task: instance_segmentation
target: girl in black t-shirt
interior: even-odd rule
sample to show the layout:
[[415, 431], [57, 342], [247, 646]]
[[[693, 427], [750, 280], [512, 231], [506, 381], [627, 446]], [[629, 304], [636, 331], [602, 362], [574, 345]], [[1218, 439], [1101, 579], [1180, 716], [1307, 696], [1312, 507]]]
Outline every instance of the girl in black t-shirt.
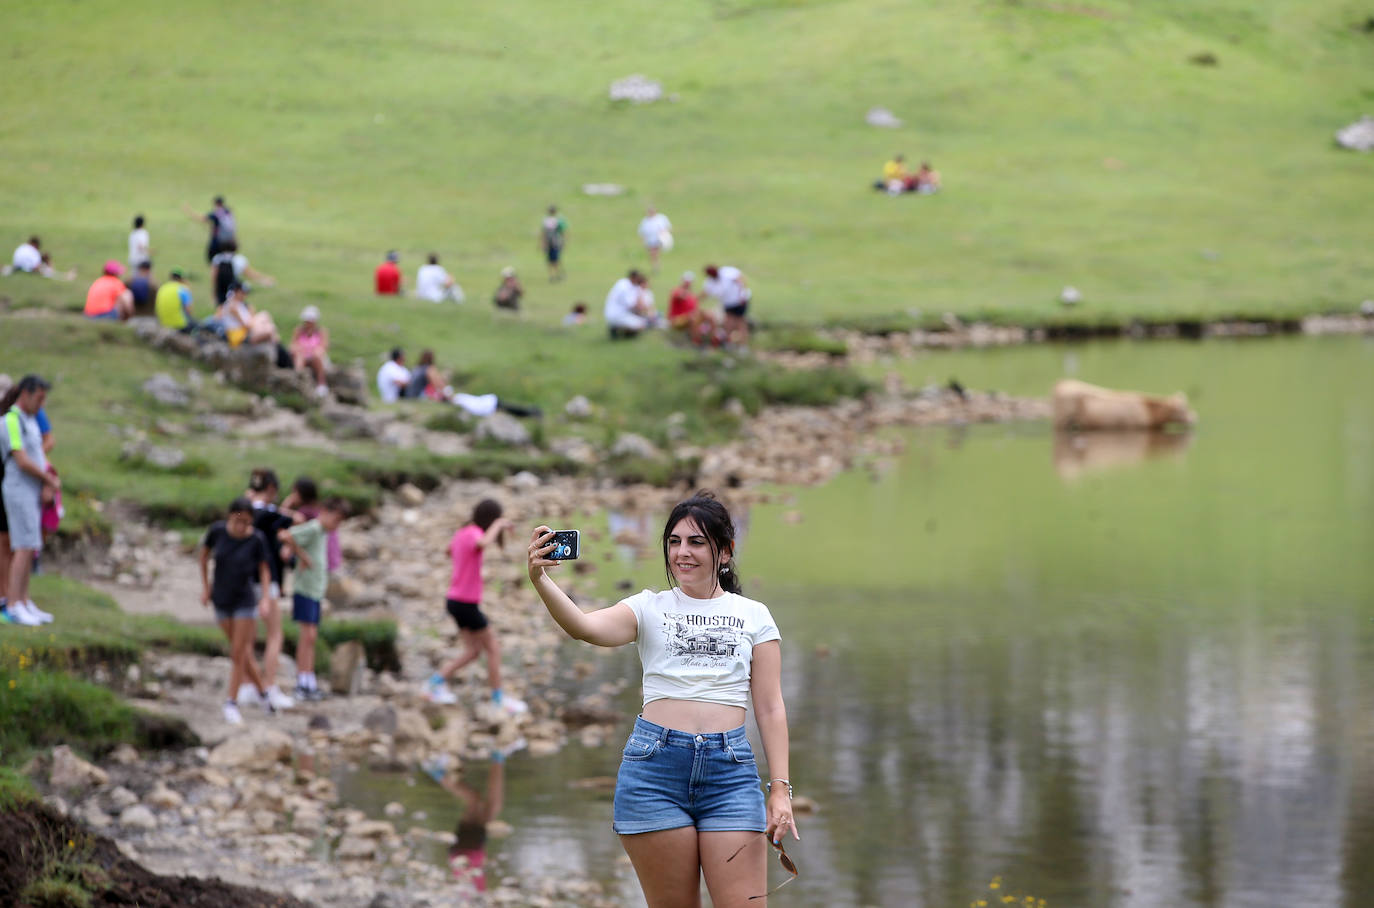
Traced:
[[[267, 711], [275, 712], [253, 656], [257, 612], [265, 607], [270, 594], [269, 545], [262, 533], [254, 528], [252, 503], [240, 496], [230, 503], [226, 520], [217, 522], [208, 529], [201, 546], [199, 562], [203, 585], [202, 604], [213, 607], [220, 627], [230, 643], [232, 664], [227, 698], [223, 708], [224, 719], [231, 724], [239, 724], [243, 721], [235, 700], [240, 684], [246, 681], [256, 688]], [[213, 582], [209, 572], [209, 562], [214, 559]]]

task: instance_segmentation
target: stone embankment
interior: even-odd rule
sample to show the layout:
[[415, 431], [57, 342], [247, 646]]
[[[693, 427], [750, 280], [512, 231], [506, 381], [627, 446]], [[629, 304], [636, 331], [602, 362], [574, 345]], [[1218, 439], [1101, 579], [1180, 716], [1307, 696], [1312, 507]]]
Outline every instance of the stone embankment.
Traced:
[[1315, 315], [1293, 318], [1206, 321], [1199, 319], [1180, 319], [1155, 322], [1138, 321], [1106, 324], [1072, 323], [1041, 327], [1004, 326], [964, 322], [948, 314], [943, 328], [932, 330], [921, 329], [872, 332], [847, 329], [820, 330], [816, 334], [841, 343], [846, 351], [841, 357], [825, 353], [763, 352], [762, 357], [800, 369], [831, 365], [844, 359], [861, 364], [883, 358], [910, 356], [919, 351], [993, 347], [1099, 338], [1154, 339], [1189, 339], [1262, 337], [1297, 334], [1314, 335], [1374, 334], [1374, 300], [1362, 303], [1359, 315]]
[[[471, 905], [608, 905], [614, 902], [593, 879], [515, 879], [496, 855], [488, 862], [488, 893], [460, 895], [447, 867], [426, 858], [452, 834], [427, 828], [424, 817], [393, 804], [381, 818], [340, 802], [332, 777], [358, 767], [409, 774], [419, 784], [433, 784], [415, 768], [439, 754], [448, 757], [451, 773], [498, 750], [523, 749], [534, 759], [553, 755], [573, 738], [588, 746], [613, 746], [625, 727], [619, 697], [637, 677], [598, 683], [591, 660], [569, 662], [563, 636], [529, 588], [524, 561], [527, 528], [609, 510], [632, 516], [612, 539], [589, 527], [585, 538], [594, 555], [565, 567], [564, 583], [583, 606], [597, 607], [595, 575], [627, 549], [653, 557], [658, 522], [687, 487], [622, 486], [609, 480], [515, 474], [500, 482], [452, 482], [430, 492], [402, 485], [371, 514], [348, 521], [343, 530], [345, 565], [330, 588], [327, 618], [388, 617], [397, 622], [400, 675], [350, 669], [336, 652], [334, 684], [351, 692], [269, 717], [247, 707], [245, 726], [226, 726], [219, 714], [229, 661], [186, 654], [151, 654], [123, 685], [148, 706], [185, 718], [207, 746], [182, 753], [138, 755], [124, 747], [98, 768], [58, 751], [38, 770], [53, 805], [117, 840], [124, 852], [156, 872], [222, 877], [324, 904], [373, 908], [449, 904], [471, 897]], [[934, 388], [908, 394], [895, 384], [881, 394], [831, 407], [771, 409], [749, 422], [738, 441], [717, 447], [676, 451], [699, 462], [694, 485], [714, 487], [737, 506], [767, 500], [766, 486], [811, 484], [902, 448], [902, 435], [889, 427], [1046, 419], [1049, 403]], [[441, 707], [424, 698], [419, 682], [456, 651], [452, 625], [441, 604], [449, 581], [448, 540], [483, 497], [499, 498], [519, 530], [487, 558], [487, 609], [503, 644], [506, 694], [527, 701], [529, 712], [512, 716], [492, 707], [480, 662], [455, 683], [459, 703]], [[145, 586], [194, 587], [195, 561], [189, 551], [150, 570], [134, 556], [131, 567], [99, 569], [122, 577], [115, 595], [136, 597]], [[145, 533], [165, 549], [169, 540], [157, 530], [130, 527], [115, 554], [128, 560]], [[289, 688], [295, 667], [285, 658], [279, 682]], [[204, 620], [191, 597], [180, 614]], [[490, 831], [496, 837], [511, 830], [498, 822]]]

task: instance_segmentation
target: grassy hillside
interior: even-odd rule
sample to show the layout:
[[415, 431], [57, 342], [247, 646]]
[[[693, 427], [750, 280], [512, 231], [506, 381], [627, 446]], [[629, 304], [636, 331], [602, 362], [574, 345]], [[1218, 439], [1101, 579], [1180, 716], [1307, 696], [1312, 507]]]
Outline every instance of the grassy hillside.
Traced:
[[[18, 3], [0, 37], [10, 88], [0, 135], [0, 237], [9, 249], [32, 230], [88, 277], [103, 257], [122, 257], [130, 216], [148, 215], [158, 266], [193, 265], [204, 298], [203, 230], [179, 213], [184, 201], [203, 211], [217, 191], [235, 206], [246, 253], [282, 285], [257, 299], [289, 320], [307, 302], [320, 303], [346, 354], [375, 356], [392, 341], [437, 343], [450, 358], [487, 362], [519, 353], [511, 324], [491, 321], [487, 300], [501, 265], [516, 264], [530, 285], [528, 320], [551, 321], [578, 298], [598, 306], [613, 278], [642, 257], [633, 229], [649, 201], [672, 216], [679, 238], [664, 275], [711, 260], [736, 262], [753, 277], [760, 318], [816, 319], [923, 309], [1044, 319], [1067, 282], [1085, 291], [1084, 314], [1208, 314], [1348, 308], [1374, 293], [1367, 214], [1374, 159], [1333, 149], [1332, 131], [1374, 106], [1374, 36], [1358, 27], [1371, 10], [1352, 0], [1013, 2], [913, 2], [909, 0], [746, 0], [653, 4], [632, 0], [578, 5], [541, 0], [459, 5], [432, 1], [302, 3]], [[369, 273], [387, 247], [401, 248], [408, 277], [425, 251], [437, 250], [474, 300], [458, 310], [370, 299]], [[936, 163], [948, 187], [939, 197], [887, 199], [866, 187], [895, 150]], [[545, 285], [534, 233], [544, 205], [559, 202], [570, 221], [567, 283]], [[607, 84], [634, 71], [662, 80], [677, 102], [635, 107], [607, 101]], [[8, 279], [0, 294], [55, 303], [85, 288]], [[864, 112], [883, 104], [906, 121], [897, 131], [865, 126]], [[630, 188], [618, 199], [581, 196], [581, 183], [610, 181]], [[1188, 62], [1199, 53], [1215, 54], [1217, 67]]]

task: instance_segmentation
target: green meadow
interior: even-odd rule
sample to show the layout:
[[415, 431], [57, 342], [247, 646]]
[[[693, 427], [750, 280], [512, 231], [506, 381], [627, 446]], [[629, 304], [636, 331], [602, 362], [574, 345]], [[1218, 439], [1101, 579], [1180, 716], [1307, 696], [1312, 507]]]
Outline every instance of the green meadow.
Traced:
[[[0, 137], [0, 234], [13, 246], [31, 231], [88, 279], [105, 257], [121, 258], [132, 215], [148, 216], [158, 267], [193, 267], [204, 300], [203, 229], [181, 214], [183, 202], [203, 211], [218, 192], [236, 209], [244, 252], [281, 285], [257, 298], [288, 326], [306, 302], [319, 303], [343, 353], [376, 358], [390, 343], [433, 344], [451, 360], [476, 369], [521, 366], [522, 326], [492, 320], [488, 300], [502, 265], [515, 265], [528, 284], [526, 327], [552, 324], [577, 299], [598, 310], [611, 281], [644, 258], [633, 229], [650, 202], [671, 215], [677, 239], [657, 286], [663, 299], [676, 272], [712, 261], [739, 264], [753, 280], [759, 320], [806, 322], [921, 310], [1034, 321], [1060, 317], [1057, 294], [1068, 283], [1083, 290], [1082, 318], [1348, 310], [1373, 293], [1367, 212], [1374, 159], [1334, 148], [1333, 132], [1374, 106], [1374, 35], [1364, 28], [1370, 8], [1350, 0], [1252, 0], [1064, 3], [871, 0], [561, 3], [544, 0], [458, 5], [430, 0], [296, 4], [251, 0], [230, 5], [159, 0], [133, 6], [103, 1], [17, 3], [0, 38], [9, 91]], [[426, 252], [437, 251], [471, 297], [459, 308], [371, 298], [370, 271], [389, 247], [401, 250], [408, 280]], [[947, 188], [935, 198], [886, 198], [868, 187], [893, 152], [934, 161]], [[547, 285], [535, 238], [546, 204], [558, 203], [570, 222], [566, 283]], [[674, 100], [639, 106], [607, 100], [609, 82], [637, 71], [659, 80]], [[76, 298], [85, 280], [71, 287], [0, 282], [0, 294], [52, 303]], [[867, 127], [864, 112], [885, 105], [905, 122], [899, 130]], [[584, 197], [581, 185], [619, 182], [623, 197]], [[1210, 53], [1218, 65], [1189, 62]]]
[[[0, 128], [0, 240], [12, 246], [36, 232], [59, 266], [81, 269], [74, 284], [18, 276], [1, 279], [0, 368], [14, 375], [37, 369], [60, 381], [50, 406], [66, 439], [59, 457], [73, 492], [133, 497], [169, 519], [196, 522], [239, 487], [247, 461], [324, 471], [327, 483], [361, 502], [379, 475], [484, 475], [564, 464], [489, 451], [461, 460], [352, 444], [326, 465], [311, 451], [270, 443], [226, 447], [210, 434], [185, 442], [190, 465], [176, 475], [149, 474], [119, 460], [122, 427], [155, 432], [160, 413], [137, 389], [152, 371], [183, 375], [187, 364], [138, 347], [115, 327], [83, 325], [74, 314], [103, 259], [123, 259], [132, 215], [148, 217], [157, 269], [188, 268], [202, 315], [209, 295], [204, 226], [183, 214], [222, 192], [236, 212], [243, 252], [279, 282], [252, 297], [288, 332], [307, 303], [322, 307], [335, 361], [360, 363], [370, 377], [390, 347], [433, 348], [460, 388], [542, 406], [548, 414], [535, 439], [576, 432], [601, 447], [628, 429], [670, 446], [665, 419], [677, 411], [690, 439], [706, 443], [734, 431], [721, 403], [823, 402], [864, 387], [845, 373], [799, 378], [754, 362], [681, 350], [654, 338], [612, 345], [600, 327], [600, 305], [613, 279], [646, 259], [633, 230], [648, 203], [670, 214], [678, 241], [655, 284], [662, 303], [677, 271], [715, 261], [741, 265], [754, 287], [760, 346], [825, 347], [810, 329], [830, 323], [903, 324], [945, 313], [1023, 323], [1348, 311], [1374, 292], [1367, 214], [1374, 159], [1334, 148], [1332, 133], [1374, 104], [1374, 43], [1366, 8], [1348, 0], [1052, 3], [879, 0], [569, 4], [540, 0], [456, 5], [423, 0], [318, 4], [154, 2], [133, 6], [101, 2], [18, 3], [0, 37], [9, 97]], [[389, 247], [400, 250], [408, 283], [426, 252], [435, 251], [469, 293], [463, 306], [373, 297], [370, 273]], [[869, 186], [895, 151], [935, 162], [947, 187], [935, 197], [886, 197]], [[567, 281], [548, 283], [535, 235], [548, 203], [568, 217]], [[661, 80], [669, 97], [650, 106], [608, 101], [608, 84], [634, 72]], [[517, 267], [529, 291], [519, 318], [496, 314], [488, 300], [504, 265]], [[576, 393], [597, 405], [594, 421], [569, 425], [559, 410]], [[881, 104], [905, 121], [897, 130], [866, 126], [863, 114]], [[591, 323], [564, 329], [559, 319], [577, 299], [590, 304]], [[1084, 303], [1064, 311], [1056, 297], [1066, 283], [1082, 289]], [[584, 196], [583, 183], [621, 183], [623, 196]], [[20, 318], [33, 307], [59, 310], [60, 318]], [[198, 406], [242, 407], [226, 395]], [[628, 475], [671, 476], [664, 464]]]

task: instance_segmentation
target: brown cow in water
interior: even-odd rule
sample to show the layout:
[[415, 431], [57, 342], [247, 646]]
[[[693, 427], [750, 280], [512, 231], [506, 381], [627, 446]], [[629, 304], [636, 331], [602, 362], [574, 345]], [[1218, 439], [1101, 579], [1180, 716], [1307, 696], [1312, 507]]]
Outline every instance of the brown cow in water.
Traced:
[[1159, 430], [1171, 426], [1192, 426], [1196, 421], [1196, 414], [1188, 406], [1186, 396], [1181, 392], [1166, 397], [1104, 388], [1074, 380], [1061, 380], [1055, 384], [1053, 391], [1053, 414], [1055, 429], [1075, 431], [1100, 430]]

